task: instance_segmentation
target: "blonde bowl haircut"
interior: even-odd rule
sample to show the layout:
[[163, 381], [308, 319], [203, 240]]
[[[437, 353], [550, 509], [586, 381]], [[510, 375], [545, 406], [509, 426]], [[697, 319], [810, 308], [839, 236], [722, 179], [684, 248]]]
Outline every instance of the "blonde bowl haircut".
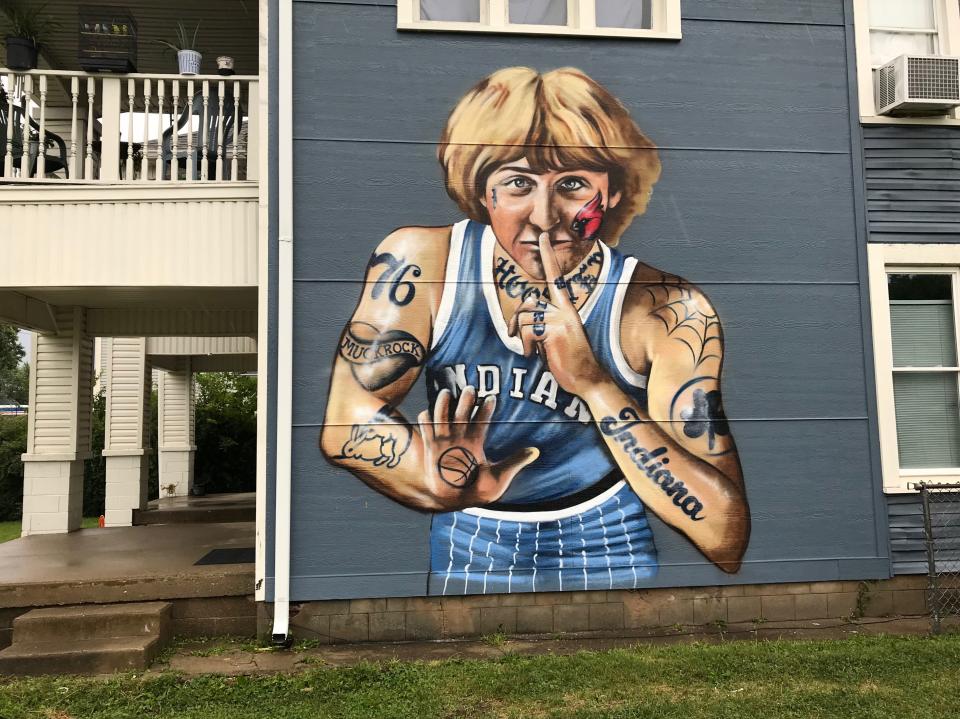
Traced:
[[599, 239], [614, 247], [634, 218], [644, 213], [661, 168], [655, 144], [643, 134], [621, 102], [595, 81], [576, 68], [562, 68], [543, 74], [525, 66], [500, 69], [477, 84], [460, 101], [450, 115], [439, 144], [438, 157], [444, 173], [447, 192], [469, 219], [489, 225], [489, 215], [482, 202], [488, 177], [499, 166], [525, 158], [534, 172], [582, 169], [609, 173], [610, 195], [621, 192], [619, 204], [605, 213]]

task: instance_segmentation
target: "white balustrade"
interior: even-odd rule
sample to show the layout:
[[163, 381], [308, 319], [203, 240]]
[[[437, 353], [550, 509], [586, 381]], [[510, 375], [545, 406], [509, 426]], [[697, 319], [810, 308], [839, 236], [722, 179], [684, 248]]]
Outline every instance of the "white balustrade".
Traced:
[[255, 76], [190, 76], [147, 74], [114, 75], [52, 70], [14, 71], [0, 68], [0, 144], [0, 183], [126, 183], [241, 182], [258, 180], [259, 86]]

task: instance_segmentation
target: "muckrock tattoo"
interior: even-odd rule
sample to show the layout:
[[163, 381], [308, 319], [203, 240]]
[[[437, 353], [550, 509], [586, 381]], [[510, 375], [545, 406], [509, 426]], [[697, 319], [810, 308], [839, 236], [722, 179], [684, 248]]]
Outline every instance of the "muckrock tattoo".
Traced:
[[426, 356], [426, 349], [412, 334], [399, 330], [381, 331], [375, 326], [365, 322], [353, 321], [347, 328], [342, 336], [339, 352], [340, 356], [350, 364], [354, 378], [368, 391], [376, 391], [397, 381], [409, 370], [421, 366]]
[[368, 271], [383, 264], [387, 267], [374, 284], [371, 291], [372, 299], [379, 299], [385, 289], [389, 286], [388, 296], [391, 303], [398, 306], [406, 306], [412, 301], [416, 293], [416, 288], [413, 282], [405, 278], [409, 275], [415, 278], [421, 277], [422, 271], [419, 265], [405, 263], [405, 259], [395, 257], [392, 253], [375, 253], [369, 261]]
[[376, 467], [396, 468], [409, 448], [414, 433], [400, 413], [388, 404], [384, 404], [374, 415], [368, 423], [353, 425], [348, 439], [343, 446], [340, 454], [332, 459], [352, 459], [369, 463]]
[[614, 438], [635, 465], [639, 469], [664, 492], [681, 511], [693, 521], [701, 521], [706, 518], [702, 515], [704, 504], [689, 491], [682, 480], [678, 480], [665, 467], [670, 461], [667, 448], [662, 446], [650, 451], [639, 444], [631, 429], [643, 422], [636, 410], [630, 406], [622, 408], [617, 418], [610, 416], [604, 417], [599, 423], [600, 430], [604, 435]]
[[447, 449], [438, 457], [437, 468], [440, 478], [447, 484], [458, 489], [465, 489], [469, 487], [476, 481], [479, 470], [479, 464], [472, 452], [462, 446], [455, 446]]
[[678, 280], [669, 278], [664, 274], [660, 283], [648, 286], [644, 289], [654, 301], [655, 307], [650, 313], [664, 324], [668, 336], [684, 344], [690, 351], [695, 368], [712, 359], [721, 360], [722, 333], [717, 314], [704, 312], [703, 303], [694, 298], [691, 288]]

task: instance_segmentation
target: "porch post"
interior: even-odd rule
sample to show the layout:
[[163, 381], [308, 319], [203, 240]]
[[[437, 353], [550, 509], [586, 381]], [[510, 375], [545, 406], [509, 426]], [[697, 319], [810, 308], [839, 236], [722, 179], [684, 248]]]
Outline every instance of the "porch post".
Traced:
[[159, 388], [158, 427], [159, 440], [158, 449], [160, 498], [179, 496], [189, 496], [193, 487], [195, 443], [195, 395], [191, 361], [189, 357], [177, 358], [177, 369], [160, 372]]
[[146, 357], [146, 338], [103, 338], [102, 349], [106, 359], [105, 383], [106, 389], [105, 447], [102, 453], [106, 460], [105, 526], [132, 526], [134, 509], [146, 509], [148, 486], [149, 413], [151, 390], [151, 368]]
[[53, 312], [57, 333], [33, 334], [30, 375], [27, 453], [21, 456], [24, 463], [24, 486], [22, 535], [66, 533], [80, 528], [82, 516], [84, 462], [90, 455], [90, 436], [92, 393], [92, 365], [93, 341], [85, 333], [86, 311], [78, 307], [57, 307]]

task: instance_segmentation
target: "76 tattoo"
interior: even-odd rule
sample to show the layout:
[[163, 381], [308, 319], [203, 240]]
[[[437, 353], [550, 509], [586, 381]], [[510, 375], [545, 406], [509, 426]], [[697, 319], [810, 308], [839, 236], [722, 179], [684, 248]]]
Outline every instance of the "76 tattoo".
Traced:
[[405, 259], [395, 257], [391, 252], [373, 254], [367, 268], [371, 269], [380, 265], [386, 265], [387, 268], [376, 281], [371, 291], [372, 299], [378, 299], [382, 294], [385, 288], [389, 285], [389, 301], [398, 306], [405, 306], [412, 301], [416, 293], [416, 288], [413, 282], [405, 279], [408, 274], [415, 278], [421, 277], [422, 271], [419, 265], [405, 263]]

